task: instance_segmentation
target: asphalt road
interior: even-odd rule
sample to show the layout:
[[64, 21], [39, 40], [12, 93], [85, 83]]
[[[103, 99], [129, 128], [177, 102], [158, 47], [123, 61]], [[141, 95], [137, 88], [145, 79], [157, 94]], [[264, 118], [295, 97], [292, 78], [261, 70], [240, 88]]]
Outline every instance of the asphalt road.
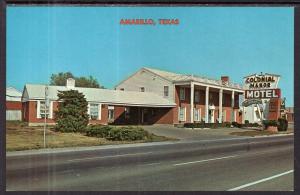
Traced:
[[207, 141], [183, 141], [170, 144], [122, 148], [109, 148], [86, 151], [63, 152], [43, 154], [7, 156], [6, 163], [6, 178], [7, 190], [28, 190], [32, 191], [39, 190], [49, 190], [104, 191], [199, 191], [215, 190], [219, 191], [236, 190], [249, 190], [286, 191], [293, 190], [294, 148], [294, 136], [276, 136], [272, 137], [248, 138]]

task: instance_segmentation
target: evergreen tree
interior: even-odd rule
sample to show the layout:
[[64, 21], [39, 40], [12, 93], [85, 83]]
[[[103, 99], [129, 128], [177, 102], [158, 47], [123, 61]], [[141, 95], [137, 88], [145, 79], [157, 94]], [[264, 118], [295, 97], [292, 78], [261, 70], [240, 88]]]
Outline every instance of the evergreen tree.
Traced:
[[67, 91], [59, 91], [58, 94], [58, 102], [59, 100], [58, 111], [55, 112], [56, 124], [55, 128], [57, 131], [66, 132], [81, 132], [85, 131], [88, 124], [89, 118], [89, 117], [87, 113], [88, 104], [83, 94], [78, 92], [77, 90], [71, 90]]

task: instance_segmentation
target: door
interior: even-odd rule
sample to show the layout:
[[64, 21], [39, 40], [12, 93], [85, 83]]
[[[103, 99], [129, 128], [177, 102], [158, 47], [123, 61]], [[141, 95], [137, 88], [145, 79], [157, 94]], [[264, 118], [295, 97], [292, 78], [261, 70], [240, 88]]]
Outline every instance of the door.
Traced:
[[214, 110], [209, 110], [208, 119], [209, 124], [210, 123], [214, 123]]

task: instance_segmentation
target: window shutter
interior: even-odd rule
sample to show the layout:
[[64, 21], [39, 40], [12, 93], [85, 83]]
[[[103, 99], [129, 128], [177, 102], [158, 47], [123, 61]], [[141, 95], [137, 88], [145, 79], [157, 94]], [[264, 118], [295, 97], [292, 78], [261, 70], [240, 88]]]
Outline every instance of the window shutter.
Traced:
[[40, 116], [40, 101], [37, 101], [37, 106], [36, 107], [37, 113], [37, 117], [36, 115], [37, 119], [38, 119], [42, 118]]
[[98, 104], [98, 111], [99, 109], [98, 113], [99, 111], [98, 115], [98, 119], [101, 120], [101, 116], [102, 112], [101, 113], [102, 108], [102, 104]]
[[88, 102], [88, 106], [86, 107], [88, 107], [87, 114], [89, 115], [89, 119], [91, 119], [90, 114], [90, 104]]
[[53, 101], [50, 101], [49, 108], [49, 118], [52, 119], [53, 117]]

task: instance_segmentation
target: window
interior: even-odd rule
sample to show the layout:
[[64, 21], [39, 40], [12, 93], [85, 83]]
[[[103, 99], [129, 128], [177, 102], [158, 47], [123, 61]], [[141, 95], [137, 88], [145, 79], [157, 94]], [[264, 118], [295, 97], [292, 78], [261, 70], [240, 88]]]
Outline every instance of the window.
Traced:
[[201, 109], [194, 108], [194, 120], [196, 121], [200, 121], [201, 117]]
[[179, 121], [185, 121], [186, 119], [185, 120], [186, 116], [185, 118], [186, 114], [186, 108], [184, 107], [179, 107]]
[[125, 107], [125, 119], [129, 119], [130, 117], [130, 107]]
[[195, 103], [199, 103], [200, 101], [200, 92], [199, 91], [195, 91]]
[[113, 119], [114, 121], [114, 106], [108, 106], [108, 120], [112, 121]]
[[99, 104], [90, 104], [89, 111], [90, 109], [89, 116], [90, 114], [90, 119], [94, 120], [98, 120], [100, 118], [99, 115]]
[[120, 88], [121, 91], [124, 91], [124, 88]]
[[143, 92], [145, 92], [145, 88], [144, 87], [140, 87], [140, 91]]
[[180, 88], [180, 100], [185, 100], [185, 88]]
[[46, 101], [39, 101], [38, 104], [39, 104], [38, 109], [39, 109], [38, 111], [39, 115], [38, 118], [45, 118], [46, 115], [46, 118], [49, 118], [49, 109], [46, 104]]
[[169, 86], [164, 86], [164, 97], [168, 97], [169, 95]]

